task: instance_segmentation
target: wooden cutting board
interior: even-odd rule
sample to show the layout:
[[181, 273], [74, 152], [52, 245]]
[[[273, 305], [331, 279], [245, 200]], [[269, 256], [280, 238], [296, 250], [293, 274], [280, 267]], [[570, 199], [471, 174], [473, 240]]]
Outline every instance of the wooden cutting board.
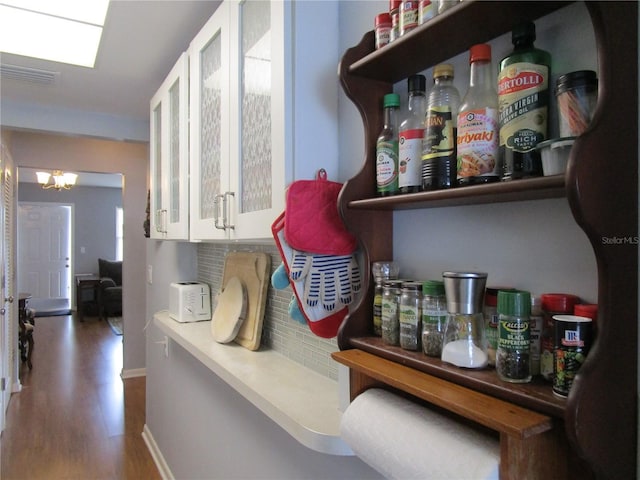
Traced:
[[268, 286], [270, 281], [271, 257], [263, 252], [231, 252], [226, 255], [222, 284], [224, 289], [228, 280], [237, 276], [242, 282], [247, 292], [247, 311], [246, 318], [239, 330], [235, 342], [254, 352], [260, 345], [266, 302]]

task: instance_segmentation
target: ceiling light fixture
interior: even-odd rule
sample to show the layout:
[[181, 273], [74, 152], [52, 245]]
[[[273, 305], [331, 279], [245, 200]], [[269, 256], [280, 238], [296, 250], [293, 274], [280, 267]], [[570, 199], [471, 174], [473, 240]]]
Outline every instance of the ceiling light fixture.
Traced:
[[[63, 189], [68, 190], [75, 185], [78, 175], [74, 173], [65, 173], [60, 170], [53, 170], [52, 174], [45, 172], [36, 172], [37, 180], [43, 189], [55, 188], [58, 192]], [[51, 176], [53, 179], [53, 183], [49, 183]]]
[[20, 55], [93, 68], [97, 53], [108, 6], [108, 0], [71, 0], [51, 2], [50, 0], [0, 0], [0, 51]]

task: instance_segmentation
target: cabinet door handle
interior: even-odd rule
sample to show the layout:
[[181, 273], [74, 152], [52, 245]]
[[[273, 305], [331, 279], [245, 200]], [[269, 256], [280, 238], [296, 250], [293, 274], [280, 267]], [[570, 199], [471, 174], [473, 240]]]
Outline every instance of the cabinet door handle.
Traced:
[[156, 211], [156, 223], [155, 228], [158, 233], [166, 233], [166, 229], [165, 225], [167, 209], [160, 209]]
[[[214, 198], [214, 225], [216, 229], [224, 230], [225, 228], [224, 223], [225, 221], [223, 217], [223, 224], [221, 225], [219, 221], [220, 219], [219, 208], [220, 210], [220, 201], [219, 201], [222, 197], [223, 201], [223, 205], [225, 203], [224, 200], [224, 194], [217, 194]], [[225, 215], [224, 213], [223, 216]]]
[[234, 225], [229, 222], [230, 213], [229, 210], [229, 204], [228, 197], [234, 197], [234, 192], [228, 191], [224, 193], [223, 202], [223, 225], [224, 229], [234, 229]]

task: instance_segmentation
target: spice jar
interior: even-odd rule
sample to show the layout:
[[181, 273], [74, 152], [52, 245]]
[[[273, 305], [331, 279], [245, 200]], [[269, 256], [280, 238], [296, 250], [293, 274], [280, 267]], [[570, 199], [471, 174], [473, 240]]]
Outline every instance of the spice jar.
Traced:
[[450, 363], [459, 367], [468, 368], [483, 368], [487, 366], [488, 362], [486, 339], [484, 331], [484, 316], [482, 312], [487, 273], [445, 272], [443, 274], [448, 315], [446, 324], [441, 358], [443, 362]]
[[560, 137], [572, 137], [580, 135], [587, 129], [591, 121], [593, 113], [596, 108], [598, 83], [596, 72], [588, 70], [570, 72], [558, 77], [556, 85], [556, 96], [558, 107], [560, 122], [559, 129]]
[[496, 354], [496, 372], [501, 380], [513, 383], [526, 383], [531, 381], [530, 362], [530, 332], [531, 296], [529, 292], [521, 291], [499, 291], [497, 309], [499, 318], [498, 337], [498, 346]]
[[497, 302], [498, 290], [514, 290], [510, 288], [487, 287], [485, 293], [484, 305], [483, 309], [485, 330], [485, 334], [487, 341], [488, 364], [494, 367], [498, 340], [498, 323]]
[[586, 358], [592, 344], [592, 319], [573, 315], [554, 315], [554, 362], [553, 393], [562, 397], [568, 396], [572, 385], [579, 370]]
[[382, 304], [383, 284], [385, 280], [397, 279], [399, 272], [399, 267], [394, 261], [380, 261], [378, 262], [373, 262], [371, 269], [375, 284], [374, 291], [373, 314], [373, 327], [374, 335], [381, 336], [382, 332], [381, 328], [382, 318]]
[[544, 321], [542, 311], [540, 296], [531, 295], [530, 335], [530, 369], [532, 377], [540, 375], [540, 365], [541, 343], [543, 323]]
[[399, 305], [401, 293], [402, 280], [391, 280], [384, 282], [383, 287], [381, 315], [381, 331], [383, 342], [388, 345], [399, 345]]
[[421, 282], [410, 281], [402, 283], [402, 289], [400, 301], [399, 321], [400, 329], [400, 345], [403, 349], [415, 351], [420, 349], [421, 312], [422, 286]]
[[445, 291], [443, 282], [434, 280], [423, 282], [422, 291], [422, 344], [424, 353], [429, 356], [436, 357], [440, 357], [442, 353], [442, 347], [447, 315]]
[[391, 17], [392, 27], [390, 33], [390, 43], [400, 38], [400, 6], [401, 0], [390, 0], [389, 12]]
[[563, 314], [572, 314], [575, 306], [579, 300], [577, 296], [570, 294], [556, 293], [541, 294], [541, 302], [543, 313], [543, 322], [541, 344], [540, 373], [545, 380], [553, 381], [553, 366], [554, 362], [553, 358], [554, 342], [553, 338], [554, 332], [554, 323], [553, 316]]
[[377, 49], [381, 48], [386, 45], [390, 42], [391, 28], [392, 27], [391, 20], [391, 16], [387, 13], [381, 13], [375, 17], [375, 22], [374, 26], [375, 34], [375, 48]]

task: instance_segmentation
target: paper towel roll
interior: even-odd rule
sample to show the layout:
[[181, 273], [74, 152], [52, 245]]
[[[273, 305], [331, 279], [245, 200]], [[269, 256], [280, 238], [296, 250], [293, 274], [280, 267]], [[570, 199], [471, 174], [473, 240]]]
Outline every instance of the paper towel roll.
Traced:
[[499, 441], [493, 437], [385, 390], [379, 389], [369, 389], [355, 398], [343, 415], [340, 427], [342, 438], [363, 461], [388, 478], [405, 480], [414, 479], [442, 479], [450, 480], [499, 479]]

